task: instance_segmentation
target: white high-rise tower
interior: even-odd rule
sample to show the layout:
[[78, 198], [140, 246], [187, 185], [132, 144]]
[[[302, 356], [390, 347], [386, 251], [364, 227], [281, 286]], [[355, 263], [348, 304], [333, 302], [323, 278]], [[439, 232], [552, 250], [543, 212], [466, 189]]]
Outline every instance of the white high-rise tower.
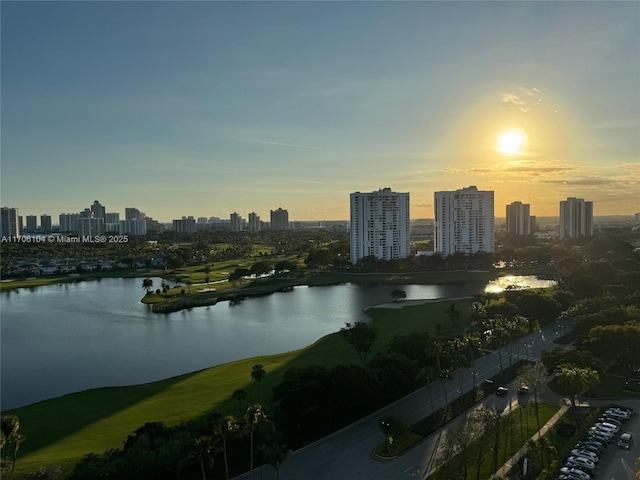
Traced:
[[454, 191], [441, 191], [434, 194], [435, 225], [434, 240], [434, 251], [445, 256], [458, 252], [466, 254], [474, 254], [480, 252], [493, 252], [495, 236], [494, 227], [494, 191], [479, 191], [475, 185]]
[[386, 260], [397, 259], [407, 257], [410, 253], [410, 220], [409, 193], [393, 193], [389, 187], [369, 193], [354, 192], [350, 194], [351, 229], [351, 241], [350, 245], [351, 263], [355, 264], [361, 259], [368, 256], [374, 256], [379, 259]]

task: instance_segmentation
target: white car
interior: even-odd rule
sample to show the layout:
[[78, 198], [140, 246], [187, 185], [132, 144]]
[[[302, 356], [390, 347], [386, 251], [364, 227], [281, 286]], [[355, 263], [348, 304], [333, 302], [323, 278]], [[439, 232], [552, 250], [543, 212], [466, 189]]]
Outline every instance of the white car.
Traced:
[[622, 422], [618, 419], [616, 419], [612, 417], [606, 416], [606, 414], [600, 417], [599, 416], [598, 422], [609, 423], [616, 425], [619, 429], [622, 425]]
[[616, 408], [610, 408], [605, 411], [605, 414], [611, 416], [615, 418], [621, 417], [625, 420], [629, 419], [631, 415], [628, 411]]
[[615, 433], [617, 433], [619, 429], [616, 425], [610, 423], [604, 422], [599, 422], [594, 424], [594, 427], [599, 428], [610, 430], [611, 430]]
[[580, 480], [590, 480], [591, 476], [581, 470], [580, 470], [576, 468], [567, 467], [563, 467], [560, 469], [560, 473], [567, 476], [574, 477]]

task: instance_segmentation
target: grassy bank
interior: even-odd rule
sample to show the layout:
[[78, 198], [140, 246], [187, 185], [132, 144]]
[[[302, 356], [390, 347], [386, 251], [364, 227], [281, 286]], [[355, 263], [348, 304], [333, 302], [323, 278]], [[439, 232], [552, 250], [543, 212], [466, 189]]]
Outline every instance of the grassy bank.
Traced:
[[[338, 334], [332, 334], [303, 349], [280, 354], [246, 359], [153, 383], [135, 386], [94, 389], [41, 402], [3, 413], [16, 415], [20, 418], [21, 432], [28, 439], [21, 447], [16, 472], [28, 472], [44, 464], [60, 464], [68, 470], [83, 454], [121, 447], [128, 434], [146, 422], [159, 421], [172, 425], [202, 416], [213, 410], [238, 414], [238, 403], [231, 398], [232, 391], [241, 388], [248, 392], [248, 403], [258, 402], [258, 388], [250, 380], [251, 366], [260, 362], [268, 373], [260, 385], [260, 396], [262, 400], [269, 397], [274, 386], [281, 381], [285, 370], [293, 366], [309, 364], [321, 364], [330, 367], [344, 363], [360, 363], [359, 358], [353, 349], [346, 344]], [[461, 329], [469, 322], [470, 299], [422, 304], [401, 309], [370, 309], [369, 313], [380, 333], [373, 353], [383, 351], [393, 335], [426, 330], [434, 333], [438, 324], [446, 324], [445, 306], [454, 303], [463, 314], [459, 321]]]

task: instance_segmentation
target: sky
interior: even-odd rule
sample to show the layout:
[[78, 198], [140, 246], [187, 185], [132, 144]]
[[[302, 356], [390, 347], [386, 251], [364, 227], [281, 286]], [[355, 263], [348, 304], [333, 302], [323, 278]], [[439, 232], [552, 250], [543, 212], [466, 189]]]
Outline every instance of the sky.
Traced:
[[[206, 1], [1, 2], [1, 123], [0, 204], [18, 209], [21, 215], [57, 214], [83, 210], [97, 199], [112, 213], [132, 206], [163, 222], [186, 215], [228, 218], [230, 213], [256, 213], [268, 221], [270, 209], [287, 208], [290, 220], [349, 219], [349, 194], [386, 188], [410, 193], [411, 218], [432, 218], [434, 192], [471, 186], [495, 191], [495, 216], [504, 216], [505, 205], [517, 200], [531, 205], [531, 215], [558, 216], [559, 201], [573, 196], [594, 202], [594, 215], [629, 215], [640, 211], [640, 2], [402, 2], [212, 2]], [[521, 139], [509, 148], [498, 149], [503, 132], [518, 132]]]

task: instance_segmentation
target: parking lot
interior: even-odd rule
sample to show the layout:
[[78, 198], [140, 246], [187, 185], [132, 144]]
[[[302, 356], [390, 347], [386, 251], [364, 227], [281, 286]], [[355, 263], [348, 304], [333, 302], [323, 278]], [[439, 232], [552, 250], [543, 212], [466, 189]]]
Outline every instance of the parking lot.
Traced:
[[[640, 456], [640, 401], [620, 401], [619, 405], [634, 408], [635, 414], [627, 422], [623, 424], [619, 432], [610, 443], [601, 457], [596, 470], [595, 478], [599, 480], [632, 480], [636, 478], [635, 473], [640, 467], [640, 466], [635, 464], [635, 460]], [[624, 450], [616, 446], [621, 433], [626, 431], [631, 432], [633, 439], [633, 443], [629, 450]]]

